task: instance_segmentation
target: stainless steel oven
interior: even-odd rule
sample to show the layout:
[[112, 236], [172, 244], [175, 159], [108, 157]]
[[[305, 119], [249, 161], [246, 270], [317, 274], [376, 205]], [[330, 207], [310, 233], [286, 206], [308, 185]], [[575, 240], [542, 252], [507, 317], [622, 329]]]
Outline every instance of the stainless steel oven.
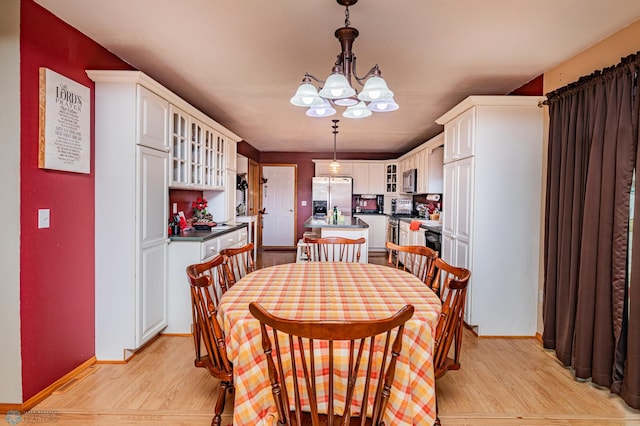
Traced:
[[399, 243], [399, 219], [394, 217], [389, 217], [388, 220], [387, 237], [387, 241], [397, 244]]
[[431, 229], [427, 229], [425, 232], [425, 245], [430, 248], [439, 253], [441, 257], [441, 233], [435, 230]]

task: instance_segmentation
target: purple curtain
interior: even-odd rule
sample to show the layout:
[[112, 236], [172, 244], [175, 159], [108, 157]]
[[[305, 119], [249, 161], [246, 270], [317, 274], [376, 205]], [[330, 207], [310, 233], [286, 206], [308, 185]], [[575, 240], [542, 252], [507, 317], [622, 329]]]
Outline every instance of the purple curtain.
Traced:
[[[640, 409], [640, 291], [632, 292], [630, 288], [640, 289], [640, 231], [634, 233], [633, 244], [632, 275], [628, 274], [628, 242], [631, 186], [636, 162], [638, 139], [638, 108], [637, 77], [640, 58], [637, 54], [626, 58], [618, 65], [593, 74], [547, 95], [550, 117], [545, 226], [545, 272], [543, 312], [543, 345], [555, 350], [560, 362], [574, 369], [576, 377], [591, 380], [620, 394], [630, 406]], [[636, 197], [635, 214], [640, 217], [640, 197]]]

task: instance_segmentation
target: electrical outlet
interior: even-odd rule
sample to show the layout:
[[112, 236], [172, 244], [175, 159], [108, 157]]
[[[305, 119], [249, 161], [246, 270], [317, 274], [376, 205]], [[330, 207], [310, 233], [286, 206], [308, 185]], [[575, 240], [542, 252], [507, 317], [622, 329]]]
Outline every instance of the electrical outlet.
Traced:
[[48, 228], [50, 227], [50, 209], [39, 209], [38, 212], [38, 227], [39, 229]]
[[307, 202], [306, 200], [302, 200], [301, 202], [301, 206], [307, 206]]

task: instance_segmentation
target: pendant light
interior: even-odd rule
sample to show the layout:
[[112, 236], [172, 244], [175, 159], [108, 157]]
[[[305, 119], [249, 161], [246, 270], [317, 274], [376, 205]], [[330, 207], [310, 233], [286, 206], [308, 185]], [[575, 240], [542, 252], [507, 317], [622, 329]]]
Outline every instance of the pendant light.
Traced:
[[331, 174], [335, 174], [339, 173], [340, 169], [340, 165], [337, 161], [336, 156], [336, 136], [338, 132], [337, 130], [338, 126], [337, 124], [340, 120], [334, 119], [332, 120], [334, 124], [332, 126], [333, 130], [332, 132], [334, 136], [334, 153], [333, 160], [329, 165], [329, 170]]
[[[393, 93], [388, 87], [377, 64], [372, 67], [363, 77], [358, 77], [356, 73], [356, 56], [352, 49], [353, 43], [360, 33], [357, 29], [350, 26], [349, 7], [356, 4], [358, 0], [337, 0], [338, 4], [345, 7], [345, 26], [337, 29], [334, 34], [341, 46], [341, 51], [326, 80], [322, 80], [309, 73], [305, 73], [303, 80], [290, 102], [294, 105], [308, 108], [307, 115], [313, 117], [324, 117], [332, 115], [337, 111], [332, 106], [347, 107], [342, 115], [347, 118], [364, 118], [370, 116], [374, 112], [387, 112], [394, 111], [399, 108], [393, 97]], [[352, 80], [356, 81], [362, 88], [359, 94], [353, 86]], [[313, 85], [312, 81], [319, 83], [319, 90]]]

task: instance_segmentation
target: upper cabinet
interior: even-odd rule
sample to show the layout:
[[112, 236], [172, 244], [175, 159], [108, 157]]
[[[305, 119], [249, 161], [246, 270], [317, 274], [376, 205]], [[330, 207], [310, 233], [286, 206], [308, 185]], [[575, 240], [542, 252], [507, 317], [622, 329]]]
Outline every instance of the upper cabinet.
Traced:
[[194, 117], [178, 107], [171, 105], [171, 126], [170, 131], [172, 160], [170, 187], [175, 188], [210, 190], [225, 190], [225, 170], [235, 170], [236, 166], [235, 158], [236, 146], [236, 141], [213, 128], [209, 123]]
[[[403, 173], [408, 170], [417, 169], [416, 193], [421, 194], [440, 194], [443, 190], [443, 176], [444, 134], [441, 133], [421, 145], [408, 153], [400, 157], [398, 165], [398, 179], [401, 183]], [[398, 192], [402, 192], [402, 186], [400, 183], [397, 188]]]
[[385, 194], [397, 194], [398, 190], [399, 190], [398, 185], [398, 176], [397, 172], [398, 168], [398, 164], [394, 162], [388, 162], [384, 164], [385, 168], [385, 175], [386, 183]]
[[384, 162], [353, 162], [353, 194], [376, 194], [380, 195], [385, 193], [386, 180], [385, 166]]
[[164, 151], [168, 151], [169, 147], [167, 128], [168, 115], [167, 111], [169, 107], [168, 102], [142, 86], [138, 85], [136, 86], [138, 101], [137, 115], [139, 132], [137, 144]]
[[445, 128], [444, 133], [444, 137], [446, 140], [444, 156], [444, 163], [448, 163], [454, 161], [473, 156], [475, 148], [473, 133], [475, 129], [475, 124], [476, 110], [472, 108], [462, 113], [451, 120]]

